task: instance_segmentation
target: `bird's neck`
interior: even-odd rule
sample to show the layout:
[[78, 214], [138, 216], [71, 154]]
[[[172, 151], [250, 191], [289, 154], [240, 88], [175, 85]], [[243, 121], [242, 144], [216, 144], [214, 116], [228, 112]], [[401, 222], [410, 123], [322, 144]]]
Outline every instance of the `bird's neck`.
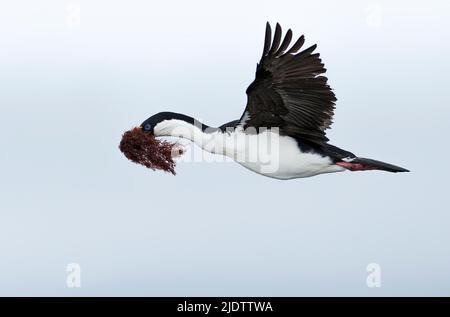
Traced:
[[187, 139], [193, 142], [204, 150], [213, 153], [221, 153], [224, 151], [221, 147], [221, 140], [223, 137], [223, 132], [219, 129], [210, 127], [191, 117], [183, 115], [181, 116], [182, 117], [164, 120], [157, 124], [154, 128], [154, 136], [169, 136]]

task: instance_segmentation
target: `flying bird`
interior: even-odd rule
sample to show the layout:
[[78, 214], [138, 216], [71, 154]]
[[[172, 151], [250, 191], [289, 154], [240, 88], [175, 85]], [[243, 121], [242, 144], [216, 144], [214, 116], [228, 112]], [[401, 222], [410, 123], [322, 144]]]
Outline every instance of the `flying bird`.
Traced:
[[318, 53], [314, 53], [316, 45], [302, 50], [305, 39], [303, 35], [290, 46], [293, 34], [290, 28], [282, 39], [282, 29], [277, 22], [273, 37], [271, 26], [267, 22], [263, 52], [256, 69], [255, 80], [246, 88], [247, 104], [240, 118], [216, 128], [212, 128], [187, 115], [171, 112], [160, 112], [145, 120], [139, 127], [144, 132], [156, 137], [169, 136], [184, 138], [192, 141], [206, 151], [231, 157], [237, 162], [250, 170], [265, 176], [280, 179], [294, 179], [348, 170], [353, 171], [379, 170], [391, 172], [408, 172], [407, 169], [372, 159], [359, 157], [350, 152], [329, 144], [326, 131], [331, 125], [337, 98], [328, 84], [328, 79], [322, 75], [326, 71]]

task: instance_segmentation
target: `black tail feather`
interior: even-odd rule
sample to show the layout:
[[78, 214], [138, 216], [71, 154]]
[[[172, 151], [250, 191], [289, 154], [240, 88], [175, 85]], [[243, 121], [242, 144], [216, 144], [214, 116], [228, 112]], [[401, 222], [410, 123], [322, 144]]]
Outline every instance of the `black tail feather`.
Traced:
[[404, 168], [387, 163], [371, 159], [357, 157], [350, 162], [353, 164], [362, 164], [363, 166], [367, 166], [368, 169], [371, 169], [382, 170], [395, 173], [402, 172], [410, 172], [409, 170]]

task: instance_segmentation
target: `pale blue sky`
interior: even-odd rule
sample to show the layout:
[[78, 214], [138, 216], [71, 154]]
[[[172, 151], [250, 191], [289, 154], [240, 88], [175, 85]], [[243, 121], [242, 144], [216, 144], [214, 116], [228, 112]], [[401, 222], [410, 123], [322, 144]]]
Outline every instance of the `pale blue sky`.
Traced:
[[[52, 1], [6, 1], [0, 7], [0, 167], [0, 295], [92, 295], [187, 296], [238, 295], [256, 296], [349, 295], [368, 296], [391, 295], [450, 295], [450, 226], [447, 159], [450, 111], [448, 90], [450, 9], [449, 1], [276, 1], [168, 1], [152, 4], [148, 1]], [[168, 110], [189, 114], [215, 126], [240, 117], [246, 102], [245, 89], [253, 79], [255, 66], [261, 54], [266, 20], [292, 29], [296, 37], [305, 33], [307, 46], [317, 43], [338, 100], [334, 127], [329, 132], [331, 143], [365, 157], [371, 157], [410, 168], [410, 174], [393, 174], [380, 172], [342, 173], [288, 181], [265, 178], [232, 163], [180, 163], [177, 177], [147, 170], [126, 160], [117, 148], [121, 133], [159, 111]], [[382, 288], [373, 289], [366, 287], [366, 265], [374, 261], [382, 265]], [[66, 264], [79, 263], [83, 272], [81, 289], [66, 288]]]

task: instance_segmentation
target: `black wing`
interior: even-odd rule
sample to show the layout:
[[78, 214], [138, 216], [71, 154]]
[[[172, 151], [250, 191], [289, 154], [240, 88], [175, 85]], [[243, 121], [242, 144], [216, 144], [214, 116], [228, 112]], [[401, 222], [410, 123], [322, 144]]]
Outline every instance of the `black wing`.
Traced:
[[260, 61], [257, 65], [255, 80], [251, 83], [246, 92], [248, 97], [247, 105], [241, 120], [244, 128], [279, 127], [280, 133], [309, 141], [318, 144], [325, 144], [328, 140], [325, 135], [325, 130], [331, 126], [336, 98], [327, 82], [327, 78], [319, 75], [326, 72], [318, 53], [313, 54], [316, 44], [298, 53], [304, 42], [303, 34], [288, 51], [287, 49], [292, 38], [292, 32], [289, 28], [282, 42], [282, 33], [280, 25], [277, 23], [273, 40], [272, 40], [270, 23], [267, 23], [263, 53]]

